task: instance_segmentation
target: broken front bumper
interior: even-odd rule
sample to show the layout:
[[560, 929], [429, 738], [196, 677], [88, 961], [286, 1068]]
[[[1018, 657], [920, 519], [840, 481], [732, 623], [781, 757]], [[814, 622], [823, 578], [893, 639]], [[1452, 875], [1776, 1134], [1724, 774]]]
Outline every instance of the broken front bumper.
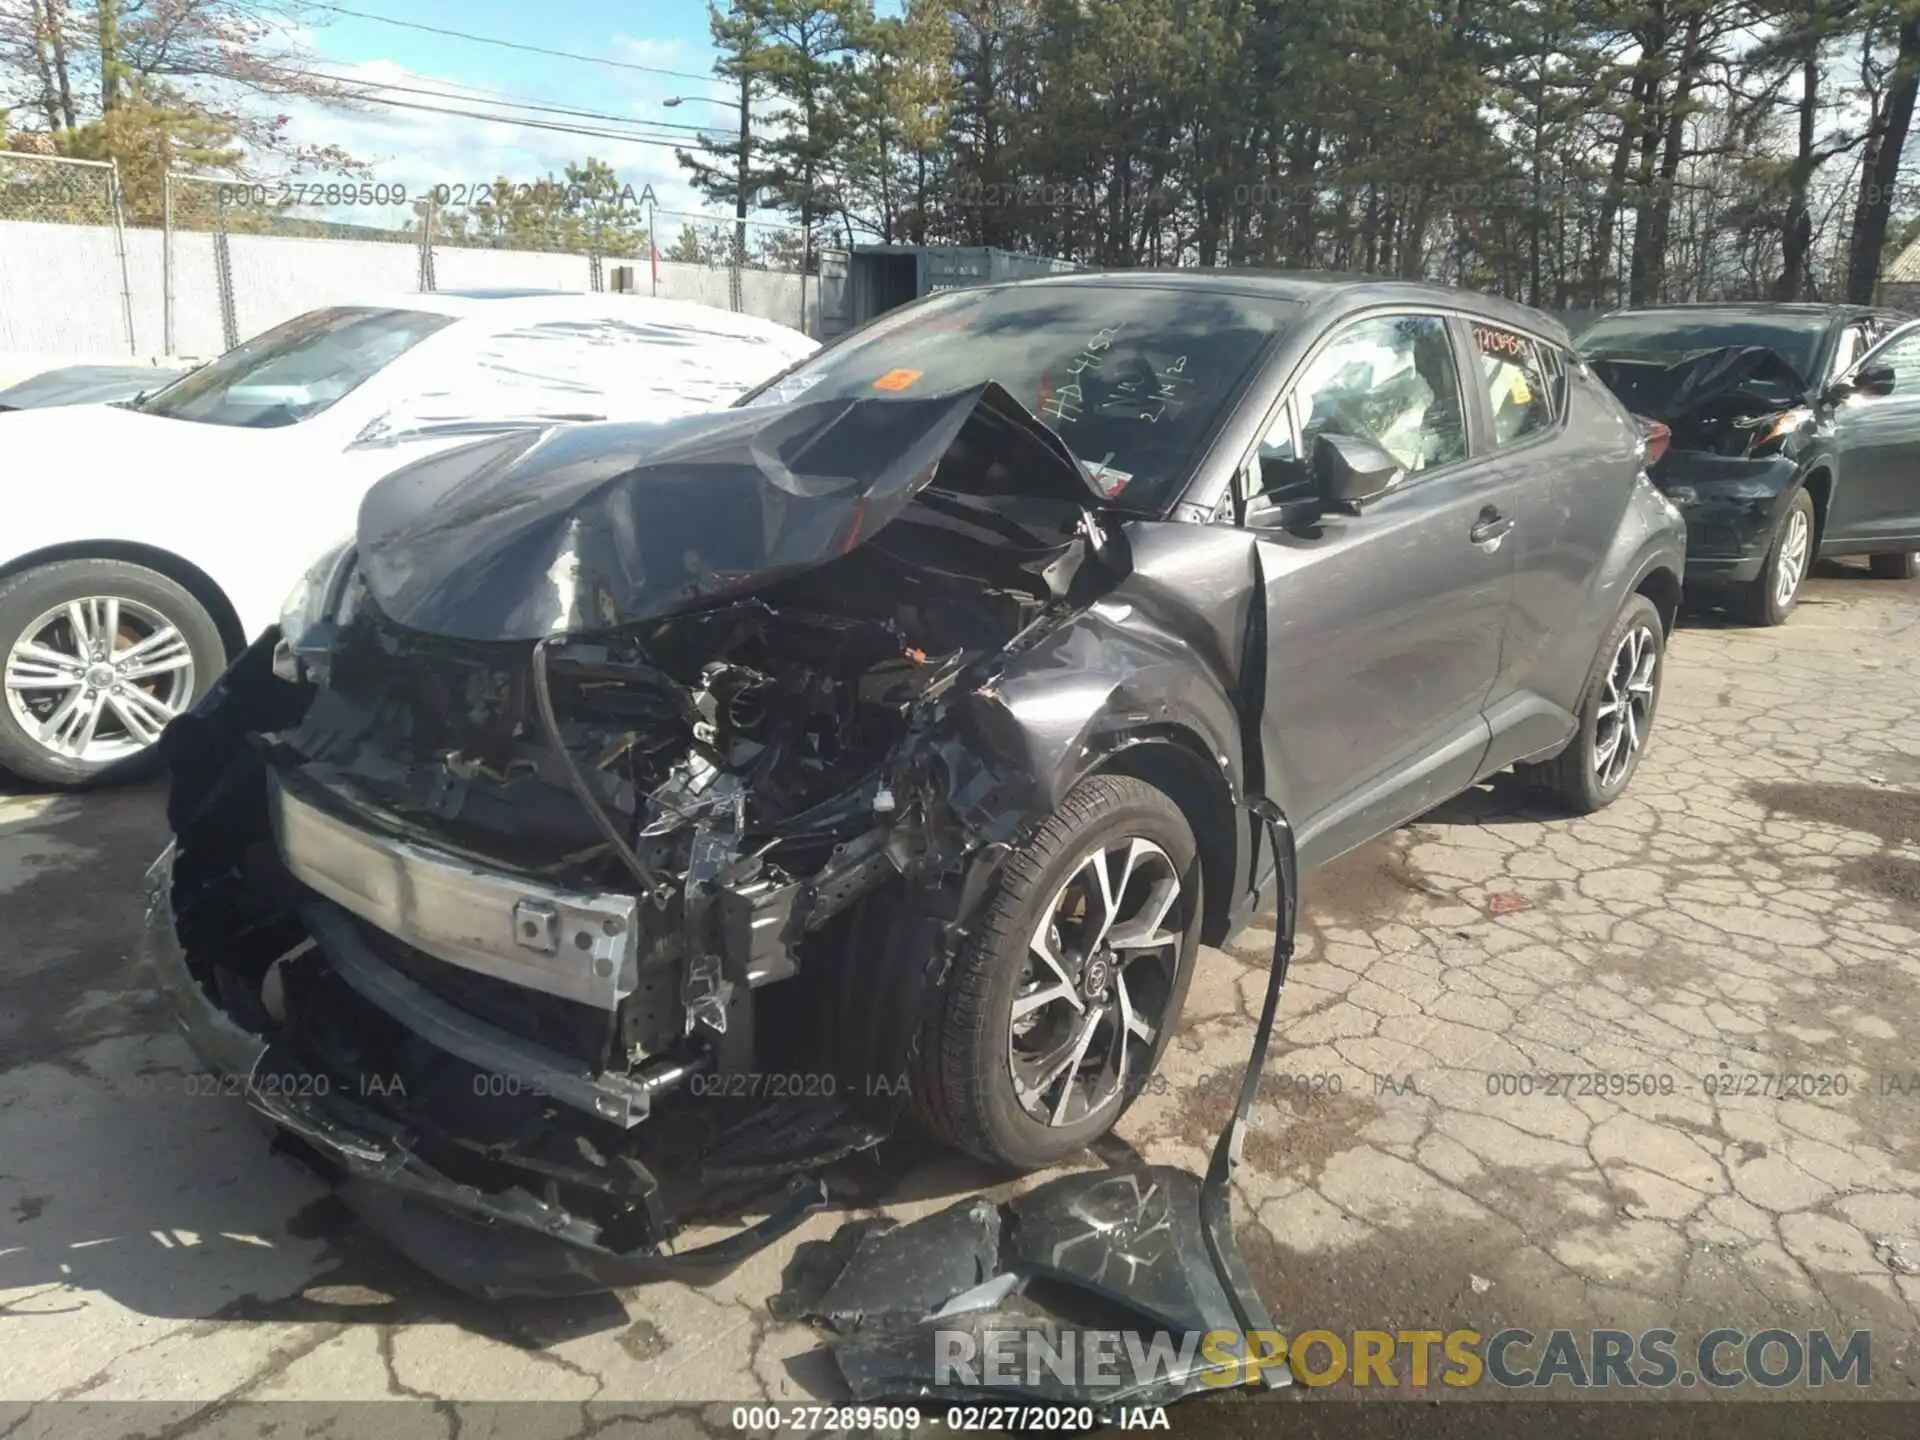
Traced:
[[[796, 1226], [826, 1199], [819, 1180], [796, 1181], [777, 1208], [756, 1224], [703, 1247], [667, 1254], [656, 1249], [618, 1250], [601, 1243], [599, 1226], [516, 1186], [493, 1191], [453, 1179], [422, 1159], [405, 1124], [335, 1089], [331, 1076], [307, 1066], [291, 1048], [244, 1029], [212, 999], [191, 971], [175, 927], [172, 906], [175, 848], [170, 846], [148, 873], [144, 952], [194, 1051], [213, 1070], [244, 1085], [247, 1103], [278, 1130], [300, 1142], [341, 1179], [340, 1195], [364, 1222], [424, 1269], [462, 1290], [486, 1298], [571, 1295], [666, 1279], [708, 1284]], [[510, 1040], [489, 1054], [505, 1080], [528, 1093], [552, 1094], [571, 1077], [516, 1053], [526, 1049]], [[439, 1004], [392, 973], [384, 999], [390, 1004]], [[476, 1036], [499, 1047], [501, 1039], [469, 1020], [456, 1023], [469, 1050]], [[383, 1002], [362, 989], [370, 977], [334, 960], [336, 970], [377, 1006]], [[448, 1037], [395, 1014], [431, 1045]], [[460, 1057], [476, 1064], [478, 1053]]]
[[1686, 582], [1690, 585], [1711, 586], [1747, 583], [1758, 577], [1772, 544], [1774, 531], [1788, 496], [1797, 489], [1801, 476], [1799, 462], [1784, 456], [1753, 459], [1675, 452], [1668, 454], [1659, 485], [1685, 517], [1687, 528]]

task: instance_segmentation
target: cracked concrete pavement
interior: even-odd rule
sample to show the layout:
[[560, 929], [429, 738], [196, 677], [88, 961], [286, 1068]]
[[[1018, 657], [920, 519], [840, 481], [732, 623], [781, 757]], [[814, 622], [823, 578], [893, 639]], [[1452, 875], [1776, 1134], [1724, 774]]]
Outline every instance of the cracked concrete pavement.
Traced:
[[[1555, 817], [1503, 782], [1461, 798], [1314, 877], [1240, 1196], [1241, 1238], [1272, 1312], [1288, 1328], [1673, 1328], [1686, 1340], [1719, 1326], [1874, 1331], [1874, 1394], [1911, 1398], [1920, 1289], [1920, 924], [1920, 589], [1828, 566], [1787, 627], [1761, 632], [1696, 617], [1675, 637], [1653, 748], [1624, 800], [1596, 818]], [[133, 961], [141, 870], [163, 842], [160, 796], [153, 788], [64, 798], [0, 792], [0, 1402], [21, 1417], [39, 1400], [512, 1399], [704, 1401], [837, 1395], [814, 1333], [767, 1313], [798, 1240], [824, 1238], [853, 1213], [927, 1214], [987, 1182], [972, 1166], [903, 1145], [842, 1174], [850, 1200], [706, 1292], [666, 1284], [570, 1304], [481, 1306], [444, 1291], [365, 1235], [306, 1173], [270, 1153], [240, 1101], [196, 1088], [192, 1063]], [[1196, 1166], [1224, 1115], [1259, 999], [1269, 931], [1204, 957], [1162, 1083], [1135, 1105], [1120, 1133], [1148, 1158]]]

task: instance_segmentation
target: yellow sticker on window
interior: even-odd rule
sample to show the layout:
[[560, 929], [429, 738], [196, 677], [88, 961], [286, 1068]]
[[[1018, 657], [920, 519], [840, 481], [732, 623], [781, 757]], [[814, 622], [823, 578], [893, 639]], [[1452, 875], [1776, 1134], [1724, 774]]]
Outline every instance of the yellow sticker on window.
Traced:
[[906, 369], [894, 369], [879, 377], [873, 384], [872, 388], [884, 391], [901, 391], [911, 387], [922, 375], [921, 371]]
[[1531, 405], [1531, 393], [1529, 384], [1524, 374], [1516, 371], [1509, 386], [1510, 395], [1512, 400], [1516, 405], [1523, 406]]

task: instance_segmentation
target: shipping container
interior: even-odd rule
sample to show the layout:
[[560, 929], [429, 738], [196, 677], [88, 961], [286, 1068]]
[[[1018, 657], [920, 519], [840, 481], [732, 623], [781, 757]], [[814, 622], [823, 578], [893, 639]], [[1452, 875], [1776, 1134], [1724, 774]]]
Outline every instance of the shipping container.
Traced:
[[984, 283], [1070, 272], [1085, 268], [1074, 262], [1023, 254], [992, 247], [875, 245], [822, 254], [820, 262], [820, 340], [829, 340], [892, 309], [932, 293]]

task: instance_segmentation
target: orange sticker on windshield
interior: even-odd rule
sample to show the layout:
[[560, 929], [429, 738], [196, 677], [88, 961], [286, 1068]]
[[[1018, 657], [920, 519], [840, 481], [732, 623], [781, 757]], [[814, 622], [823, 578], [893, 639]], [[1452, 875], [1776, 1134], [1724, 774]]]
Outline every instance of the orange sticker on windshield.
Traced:
[[873, 382], [873, 389], [885, 391], [901, 391], [908, 388], [921, 378], [922, 372], [908, 369], [894, 369], [883, 375]]

